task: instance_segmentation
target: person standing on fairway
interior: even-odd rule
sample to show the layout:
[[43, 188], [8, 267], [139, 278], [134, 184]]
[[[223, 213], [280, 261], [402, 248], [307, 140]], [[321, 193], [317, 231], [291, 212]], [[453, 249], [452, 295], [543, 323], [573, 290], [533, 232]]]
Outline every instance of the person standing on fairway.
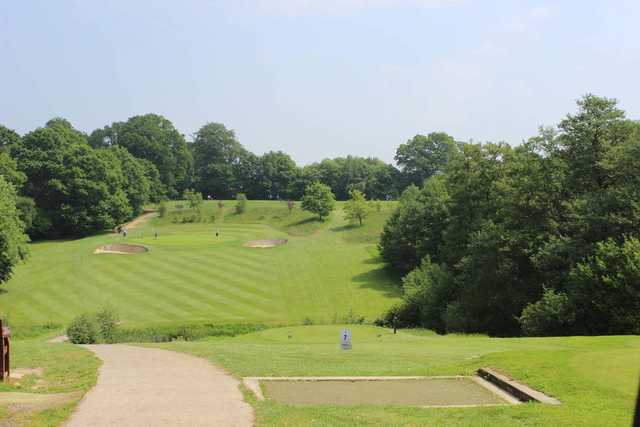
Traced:
[[220, 232], [219, 229], [216, 229], [216, 234], [215, 232], [216, 238], [220, 238], [219, 237]]
[[158, 231], [156, 230], [154, 230], [154, 239], [157, 239], [158, 237]]

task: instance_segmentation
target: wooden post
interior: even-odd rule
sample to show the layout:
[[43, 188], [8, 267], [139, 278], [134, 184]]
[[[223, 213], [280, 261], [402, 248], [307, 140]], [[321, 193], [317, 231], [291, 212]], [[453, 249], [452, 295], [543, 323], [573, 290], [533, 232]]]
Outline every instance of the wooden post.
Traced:
[[0, 343], [0, 381], [4, 381], [5, 375], [5, 350], [4, 329], [2, 319], [0, 319], [0, 336], [1, 334]]
[[4, 327], [2, 320], [0, 319], [0, 361], [0, 381], [9, 380], [10, 372], [10, 343], [9, 339], [10, 335], [10, 331], [8, 327]]

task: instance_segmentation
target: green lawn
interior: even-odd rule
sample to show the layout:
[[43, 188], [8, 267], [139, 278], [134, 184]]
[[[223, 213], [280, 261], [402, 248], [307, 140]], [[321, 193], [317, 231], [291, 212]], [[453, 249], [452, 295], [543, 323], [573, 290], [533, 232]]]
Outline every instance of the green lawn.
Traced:
[[[519, 406], [466, 409], [427, 409], [371, 406], [349, 407], [318, 406], [296, 407], [270, 402], [255, 402], [248, 393], [247, 397], [256, 408], [258, 425], [340, 425], [577, 426], [629, 426], [640, 369], [640, 337], [490, 338], [483, 336], [438, 336], [428, 331], [402, 331], [395, 335], [388, 330], [369, 326], [354, 326], [354, 350], [341, 352], [338, 347], [339, 320], [351, 312], [373, 320], [399, 299], [399, 278], [385, 269], [375, 247], [380, 231], [394, 204], [385, 202], [380, 211], [374, 211], [362, 227], [351, 227], [342, 219], [341, 204], [329, 219], [321, 223], [297, 206], [289, 213], [286, 203], [249, 201], [249, 210], [241, 216], [234, 212], [235, 201], [227, 201], [221, 210], [216, 202], [206, 202], [200, 223], [181, 223], [193, 215], [184, 202], [170, 202], [168, 215], [131, 230], [125, 241], [147, 245], [151, 252], [137, 255], [93, 255], [95, 247], [124, 239], [109, 233], [77, 240], [40, 242], [31, 245], [32, 256], [0, 291], [0, 311], [15, 331], [13, 367], [44, 368], [43, 378], [28, 378], [18, 386], [0, 385], [0, 391], [51, 393], [83, 392], [94, 383], [99, 362], [85, 350], [69, 344], [49, 344], [33, 335], [51, 334], [81, 312], [95, 312], [108, 305], [118, 310], [124, 328], [175, 326], [194, 323], [218, 325], [264, 323], [273, 326], [314, 322], [313, 326], [276, 327], [231, 338], [214, 338], [193, 342], [175, 342], [156, 345], [205, 357], [237, 376], [274, 375], [425, 375], [470, 374], [483, 365], [493, 367], [552, 395], [564, 402], [558, 407], [529, 404]], [[58, 425], [74, 406], [75, 401], [25, 415], [19, 421], [36, 425]], [[287, 238], [289, 244], [271, 249], [252, 249], [241, 246], [248, 239]], [[0, 416], [5, 422], [10, 409], [0, 404]]]
[[[173, 223], [192, 215], [185, 202], [172, 202], [167, 216], [130, 231], [126, 239], [110, 234], [69, 241], [48, 241], [31, 245], [32, 255], [26, 263], [18, 267], [14, 276], [4, 287], [0, 299], [0, 312], [16, 328], [50, 323], [65, 324], [79, 313], [98, 310], [105, 305], [113, 306], [120, 314], [124, 327], [199, 322], [228, 323], [259, 322], [270, 324], [298, 324], [309, 318], [316, 322], [330, 322], [344, 317], [351, 311], [372, 320], [397, 300], [399, 293], [398, 278], [384, 269], [374, 243], [394, 204], [386, 202], [380, 212], [374, 211], [364, 227], [348, 227], [339, 208], [327, 221], [319, 222], [298, 206], [290, 213], [285, 202], [251, 201], [245, 215], [235, 214], [235, 201], [226, 201], [223, 209], [218, 208], [217, 202], [205, 202], [201, 223]], [[150, 253], [136, 255], [93, 255], [94, 249], [102, 244], [123, 241], [148, 245]], [[271, 249], [246, 248], [241, 245], [248, 240], [281, 237], [290, 239], [287, 245]], [[214, 234], [218, 228], [221, 234], [217, 240]], [[156, 241], [153, 235], [155, 229], [160, 235]]]
[[[42, 370], [42, 374], [25, 375], [21, 380], [13, 380], [9, 383], [0, 383], [0, 425], [57, 426], [67, 418], [84, 393], [95, 384], [100, 361], [90, 351], [71, 344], [56, 344], [46, 342], [46, 335], [35, 338], [21, 338], [12, 340], [12, 369], [21, 368], [36, 368]], [[28, 397], [25, 404], [12, 407], [2, 403], [3, 392], [15, 392], [35, 394], [46, 394], [52, 397], [51, 403], [30, 406]]]
[[480, 367], [493, 367], [562, 400], [560, 407], [537, 404], [483, 408], [422, 408], [364, 406], [352, 407], [318, 406], [296, 407], [270, 401], [256, 402], [248, 395], [257, 411], [258, 426], [314, 425], [377, 426], [381, 425], [432, 426], [630, 426], [640, 371], [640, 336], [541, 338], [516, 338], [506, 339], [458, 335], [438, 336], [426, 331], [400, 331], [396, 336], [390, 330], [368, 326], [353, 326], [353, 351], [341, 351], [338, 346], [340, 325], [278, 328], [232, 338], [220, 338], [197, 342], [176, 342], [158, 345], [163, 348], [187, 352], [207, 358], [238, 376], [391, 375], [437, 375], [470, 374]]

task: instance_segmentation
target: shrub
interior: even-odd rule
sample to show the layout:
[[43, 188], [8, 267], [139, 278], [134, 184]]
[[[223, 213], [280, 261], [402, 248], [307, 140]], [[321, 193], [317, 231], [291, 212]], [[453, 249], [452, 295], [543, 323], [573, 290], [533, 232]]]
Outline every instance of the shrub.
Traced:
[[192, 341], [208, 337], [221, 336], [225, 336], [230, 337], [260, 331], [268, 328], [262, 324], [213, 324], [205, 323], [203, 324], [191, 324], [160, 326], [151, 326], [143, 328], [119, 329], [117, 331], [115, 340], [118, 342], [168, 342], [178, 340]]
[[159, 217], [163, 218], [164, 217], [166, 216], [167, 212], [167, 207], [165, 202], [164, 201], [160, 203], [158, 207]]
[[247, 199], [246, 195], [242, 193], [238, 193], [236, 197], [237, 202], [235, 208], [237, 214], [242, 214], [246, 212], [247, 206]]
[[97, 313], [95, 317], [101, 341], [107, 343], [111, 343], [115, 342], [119, 318], [117, 314], [114, 309], [108, 307]]
[[541, 299], [534, 303], [527, 305], [523, 310], [521, 315], [518, 319], [524, 334], [530, 336], [557, 336], [568, 335], [571, 331], [571, 327], [574, 321], [574, 315], [570, 305], [568, 297], [563, 293], [557, 293], [551, 289], [545, 289]]
[[67, 335], [70, 341], [75, 344], [92, 344], [97, 342], [98, 334], [98, 329], [96, 323], [95, 318], [90, 315], [85, 313], [74, 318], [67, 329]]
[[581, 327], [580, 333], [597, 334], [640, 334], [640, 239], [626, 235], [621, 242], [611, 239], [597, 243], [594, 254], [580, 261], [570, 273], [568, 295], [576, 311], [576, 324]]

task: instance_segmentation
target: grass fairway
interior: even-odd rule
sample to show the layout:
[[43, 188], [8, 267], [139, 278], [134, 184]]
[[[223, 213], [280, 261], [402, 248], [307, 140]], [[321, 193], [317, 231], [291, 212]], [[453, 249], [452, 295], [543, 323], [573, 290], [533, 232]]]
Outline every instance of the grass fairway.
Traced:
[[367, 406], [343, 407], [326, 405], [312, 406], [292, 406], [269, 401], [260, 402], [252, 401], [257, 410], [258, 424], [263, 426], [317, 425], [371, 426], [375, 425], [414, 426], [428, 425], [471, 426], [631, 426], [640, 367], [640, 337], [634, 336], [499, 339], [480, 336], [437, 336], [427, 331], [402, 331], [395, 335], [390, 330], [368, 326], [352, 326], [354, 348], [350, 351], [341, 351], [338, 346], [340, 325], [278, 328], [232, 338], [221, 338], [198, 342], [177, 342], [159, 345], [164, 348], [187, 352], [207, 358], [239, 376], [412, 375], [438, 375], [471, 374], [479, 367], [491, 366], [562, 400], [562, 405], [556, 407], [539, 404], [481, 408], [434, 408], [426, 409], [390, 406]]
[[[285, 202], [250, 201], [247, 212], [242, 215], [234, 214], [234, 202], [228, 200], [221, 210], [215, 202], [205, 202], [203, 217], [204, 223], [174, 223], [192, 215], [183, 201], [171, 203], [168, 215], [130, 231], [128, 238], [109, 234], [69, 241], [52, 241], [33, 244], [31, 259], [19, 267], [0, 295], [0, 311], [14, 327], [28, 327], [50, 323], [66, 325], [75, 315], [88, 311], [96, 311], [108, 304], [118, 311], [125, 327], [198, 322], [227, 323], [261, 322], [271, 324], [299, 324], [307, 318], [317, 322], [328, 322], [345, 317], [351, 311], [372, 320], [393, 303], [399, 294], [397, 278], [384, 269], [375, 247], [380, 230], [393, 205], [385, 202], [381, 211], [373, 213], [364, 227], [352, 228], [344, 222], [340, 209], [324, 222], [319, 222], [298, 207], [289, 213]], [[124, 241], [149, 246], [150, 252], [136, 255], [92, 254], [99, 245]], [[260, 249], [241, 247], [247, 240], [287, 237], [288, 244], [276, 248]], [[158, 230], [159, 238], [154, 240], [153, 230]], [[221, 230], [220, 238], [215, 237], [215, 229]]]

